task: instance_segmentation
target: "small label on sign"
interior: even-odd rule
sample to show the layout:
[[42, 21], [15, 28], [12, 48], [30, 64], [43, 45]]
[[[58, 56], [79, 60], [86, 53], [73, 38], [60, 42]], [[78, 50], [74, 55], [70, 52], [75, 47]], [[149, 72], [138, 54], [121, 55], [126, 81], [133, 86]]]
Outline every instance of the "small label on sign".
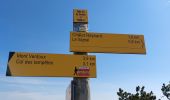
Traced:
[[74, 16], [73, 21], [74, 23], [78, 22], [79, 23], [88, 23], [88, 14], [87, 10], [74, 9], [73, 16]]

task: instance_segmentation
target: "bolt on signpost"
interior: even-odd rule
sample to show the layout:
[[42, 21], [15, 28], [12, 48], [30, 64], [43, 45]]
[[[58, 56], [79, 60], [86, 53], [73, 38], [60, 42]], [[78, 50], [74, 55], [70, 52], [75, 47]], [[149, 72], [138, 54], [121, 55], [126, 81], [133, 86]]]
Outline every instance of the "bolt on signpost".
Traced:
[[[88, 78], [80, 78], [74, 77], [74, 78], [71, 83], [71, 100], [90, 100], [90, 91]], [[76, 32], [87, 32], [88, 30], [88, 15], [87, 10], [83, 10], [75, 9], [73, 11], [73, 31]], [[87, 53], [85, 52], [74, 52], [75, 55], [87, 55]], [[86, 76], [85, 74], [87, 73], [82, 73], [82, 76]], [[75, 69], [75, 71], [79, 70], [80, 69]], [[84, 65], [85, 66], [86, 66], [85, 62]]]

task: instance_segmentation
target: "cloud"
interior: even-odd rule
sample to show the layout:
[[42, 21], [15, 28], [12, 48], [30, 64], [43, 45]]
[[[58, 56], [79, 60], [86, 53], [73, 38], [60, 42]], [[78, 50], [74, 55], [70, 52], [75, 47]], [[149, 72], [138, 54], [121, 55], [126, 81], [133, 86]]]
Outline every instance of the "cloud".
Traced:
[[49, 81], [41, 79], [34, 78], [36, 79], [30, 78], [24, 78], [10, 77], [11, 78], [7, 77], [0, 77], [0, 81], [1, 83], [16, 84], [20, 84], [24, 85], [22, 84], [27, 85], [65, 85], [69, 83], [65, 82], [61, 81], [62, 82]]
[[110, 99], [114, 100], [117, 100], [118, 98], [117, 94], [115, 93], [117, 92], [119, 87], [117, 85], [110, 82], [104, 82], [94, 81], [96, 82], [91, 82], [90, 84], [91, 88], [90, 86], [91, 94], [91, 99], [94, 100], [112, 100]]
[[70, 85], [69, 84], [69, 80], [68, 82], [61, 80], [61, 82], [58, 80], [53, 80], [38, 78], [29, 78], [21, 77], [23, 78], [13, 77], [0, 77], [0, 98], [3, 98], [3, 100], [65, 100], [66, 90], [66, 86]]
[[22, 92], [36, 92], [38, 91], [52, 93], [56, 92], [58, 93], [62, 92], [65, 93], [66, 91], [67, 86], [71, 83], [70, 82], [69, 80], [52, 79], [52, 80], [48, 78], [49, 79], [45, 78], [47, 79], [41, 78], [25, 78], [21, 77], [23, 78], [17, 77], [0, 77], [0, 92], [5, 91], [17, 91], [15, 90]]
[[65, 94], [49, 94], [48, 92], [44, 93], [38, 92], [27, 92], [27, 93], [16, 91], [12, 91], [14, 92], [0, 92], [0, 98], [2, 98], [4, 100], [65, 100]]

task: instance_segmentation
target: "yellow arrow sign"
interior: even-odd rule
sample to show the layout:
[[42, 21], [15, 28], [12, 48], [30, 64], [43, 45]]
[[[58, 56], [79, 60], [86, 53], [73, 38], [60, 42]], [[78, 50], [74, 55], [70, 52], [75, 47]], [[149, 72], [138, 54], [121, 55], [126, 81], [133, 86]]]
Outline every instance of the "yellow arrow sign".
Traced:
[[146, 54], [145, 44], [144, 41], [144, 37], [143, 35], [125, 34], [109, 34], [101, 33], [83, 32], [71, 32], [70, 35], [70, 51], [75, 52], [84, 52], [105, 53], [116, 53], [133, 54]]
[[80, 22], [87, 23], [88, 23], [88, 14], [87, 10], [74, 9], [73, 12], [73, 22], [77, 23], [76, 22], [82, 23]]
[[34, 76], [57, 77], [88, 77], [95, 78], [96, 76], [96, 58], [95, 56], [83, 55], [77, 55], [59, 54], [52, 54], [34, 53], [30, 53], [14, 52], [10, 52], [10, 53], [7, 71], [7, 76]]

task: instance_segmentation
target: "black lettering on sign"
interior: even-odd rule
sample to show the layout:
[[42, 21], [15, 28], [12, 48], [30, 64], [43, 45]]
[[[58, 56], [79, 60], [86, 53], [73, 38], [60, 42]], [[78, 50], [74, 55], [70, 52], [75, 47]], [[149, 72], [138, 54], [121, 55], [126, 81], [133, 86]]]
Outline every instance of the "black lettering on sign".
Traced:
[[32, 61], [25, 61], [25, 64], [32, 64]]
[[141, 44], [141, 41], [140, 36], [136, 35], [128, 35], [128, 39], [129, 37], [128, 42], [130, 44]]
[[21, 54], [17, 53], [17, 57], [20, 58], [27, 58], [29, 56], [26, 54]]
[[23, 64], [23, 60], [17, 59], [16, 62], [16, 64]]
[[137, 35], [129, 35], [129, 39], [139, 39], [139, 36]]
[[95, 66], [95, 63], [90, 63], [90, 66]]

